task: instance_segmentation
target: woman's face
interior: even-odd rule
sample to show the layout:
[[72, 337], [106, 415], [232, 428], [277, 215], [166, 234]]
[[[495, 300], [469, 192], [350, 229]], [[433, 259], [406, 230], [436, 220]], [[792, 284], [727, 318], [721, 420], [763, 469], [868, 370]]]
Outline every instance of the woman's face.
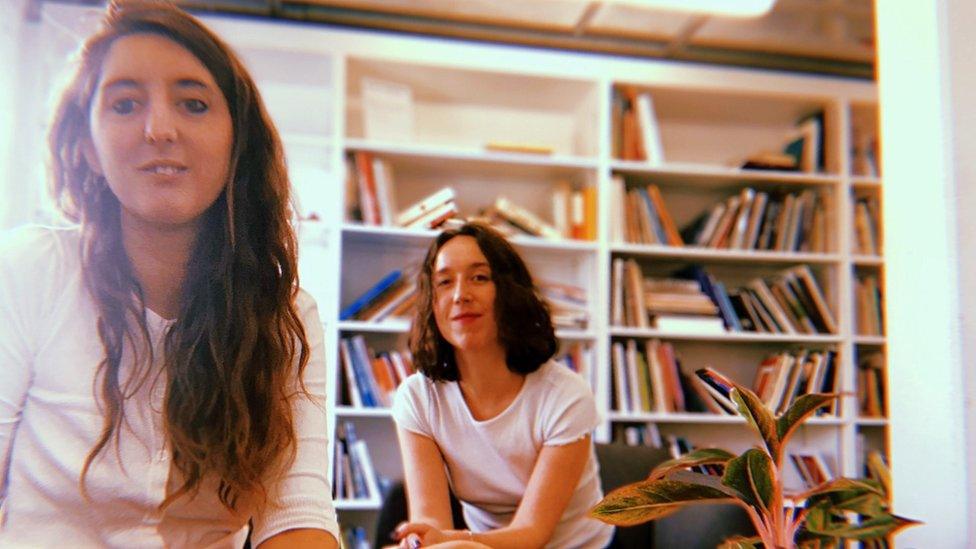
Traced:
[[233, 139], [232, 121], [226, 101], [212, 76], [198, 58], [176, 42], [156, 34], [136, 34], [117, 39], [110, 48], [105, 60], [90, 110], [91, 146], [86, 148], [86, 156], [93, 169], [102, 175], [121, 204], [123, 223], [136, 221], [156, 226], [178, 226], [192, 224], [213, 204], [223, 190], [228, 173]]
[[448, 241], [440, 250], [436, 258], [433, 269], [434, 312], [438, 329], [445, 339], [457, 349], [464, 351], [476, 350], [498, 345], [497, 326], [494, 311], [496, 288], [490, 267], [475, 238], [468, 236], [457, 236]]

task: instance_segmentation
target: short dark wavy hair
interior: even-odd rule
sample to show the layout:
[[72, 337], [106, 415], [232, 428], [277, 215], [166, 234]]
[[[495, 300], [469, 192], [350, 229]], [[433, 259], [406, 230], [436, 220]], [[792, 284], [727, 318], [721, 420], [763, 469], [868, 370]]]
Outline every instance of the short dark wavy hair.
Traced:
[[410, 347], [418, 370], [433, 381], [458, 381], [460, 376], [453, 347], [443, 336], [437, 326], [434, 312], [433, 279], [434, 266], [439, 252], [449, 241], [458, 236], [472, 236], [488, 262], [496, 289], [494, 309], [499, 341], [505, 350], [507, 367], [513, 372], [523, 374], [534, 372], [555, 354], [558, 345], [548, 307], [535, 286], [528, 268], [516, 250], [500, 233], [486, 225], [478, 223], [467, 223], [459, 228], [443, 231], [431, 244], [418, 275], [418, 302], [410, 336]]

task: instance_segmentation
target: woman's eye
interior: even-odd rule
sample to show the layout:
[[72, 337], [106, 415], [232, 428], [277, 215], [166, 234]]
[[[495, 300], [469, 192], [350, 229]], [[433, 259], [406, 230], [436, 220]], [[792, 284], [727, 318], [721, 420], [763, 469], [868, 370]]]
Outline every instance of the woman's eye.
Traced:
[[479, 282], [486, 282], [491, 280], [490, 276], [486, 274], [479, 274], [474, 276], [474, 279]]
[[439, 287], [444, 287], [449, 285], [451, 280], [447, 279], [441, 279], [436, 282], [436, 286]]
[[115, 113], [120, 114], [128, 114], [132, 113], [135, 108], [136, 101], [132, 99], [121, 99], [116, 101], [111, 104], [111, 108]]
[[209, 110], [208, 105], [204, 102], [200, 100], [196, 99], [190, 99], [183, 102], [186, 109], [190, 112], [196, 114], [200, 114], [205, 112]]

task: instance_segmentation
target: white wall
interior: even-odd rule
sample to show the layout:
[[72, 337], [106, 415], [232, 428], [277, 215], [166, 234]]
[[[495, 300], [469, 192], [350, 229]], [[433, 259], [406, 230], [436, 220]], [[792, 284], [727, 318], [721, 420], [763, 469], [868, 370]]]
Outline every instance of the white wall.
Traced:
[[5, 81], [0, 87], [0, 198], [0, 229], [10, 226], [9, 220], [15, 215], [14, 210], [18, 203], [12, 168], [14, 153], [13, 141], [19, 104], [17, 94], [19, 87], [20, 57], [19, 38], [24, 23], [22, 14], [25, 0], [13, 0], [0, 4], [0, 74], [6, 75]]
[[[962, 329], [961, 365], [966, 379], [964, 397], [968, 449], [976, 449], [976, 374], [973, 370], [971, 357], [976, 353], [976, 246], [972, 239], [976, 236], [976, 103], [973, 99], [973, 92], [976, 88], [976, 42], [972, 37], [972, 30], [976, 24], [976, 4], [971, 0], [950, 0], [947, 4], [949, 63], [948, 79], [950, 86], [952, 137], [952, 169], [955, 182], [953, 200], [956, 204], [959, 263], [960, 314]], [[976, 452], [967, 451], [969, 479], [968, 524], [976, 526]], [[976, 531], [971, 531], [970, 536], [976, 537]]]
[[947, 28], [958, 31], [953, 43], [965, 39], [970, 29], [949, 20], [967, 0], [960, 0], [950, 9], [940, 0], [878, 0], [877, 5], [880, 99], [882, 106], [883, 173], [885, 189], [884, 211], [886, 234], [889, 374], [892, 465], [895, 513], [925, 521], [925, 525], [907, 530], [896, 538], [898, 547], [966, 547], [970, 535], [967, 517], [970, 492], [967, 471], [962, 330], [960, 322], [960, 267], [972, 261], [972, 252], [960, 256], [960, 245], [969, 246], [972, 236], [957, 232], [956, 190], [965, 188], [954, 163], [953, 134], [969, 130], [952, 124], [952, 117], [965, 98], [951, 95]]

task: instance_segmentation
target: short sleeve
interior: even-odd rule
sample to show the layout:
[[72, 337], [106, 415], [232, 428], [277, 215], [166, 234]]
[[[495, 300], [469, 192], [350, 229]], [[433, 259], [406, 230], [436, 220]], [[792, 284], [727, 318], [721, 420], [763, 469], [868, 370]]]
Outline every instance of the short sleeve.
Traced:
[[546, 367], [551, 368], [554, 375], [549, 377], [545, 397], [546, 408], [541, 417], [543, 446], [558, 446], [572, 443], [589, 434], [597, 427], [600, 421], [593, 394], [586, 382], [579, 376], [561, 365], [550, 363]]
[[309, 361], [304, 372], [304, 381], [310, 397], [300, 396], [294, 401], [294, 413], [297, 444], [295, 459], [291, 467], [272, 491], [274, 502], [266, 508], [264, 515], [253, 517], [252, 545], [256, 547], [265, 540], [284, 531], [299, 528], [321, 529], [329, 532], [337, 541], [341, 538], [327, 477], [328, 459], [328, 437], [326, 403], [326, 372], [323, 330], [315, 302], [307, 293], [300, 290], [297, 301], [309, 344]]
[[412, 432], [433, 438], [433, 431], [431, 427], [428, 414], [429, 410], [428, 381], [421, 373], [414, 373], [402, 382], [395, 395], [392, 410], [393, 418], [399, 427]]

